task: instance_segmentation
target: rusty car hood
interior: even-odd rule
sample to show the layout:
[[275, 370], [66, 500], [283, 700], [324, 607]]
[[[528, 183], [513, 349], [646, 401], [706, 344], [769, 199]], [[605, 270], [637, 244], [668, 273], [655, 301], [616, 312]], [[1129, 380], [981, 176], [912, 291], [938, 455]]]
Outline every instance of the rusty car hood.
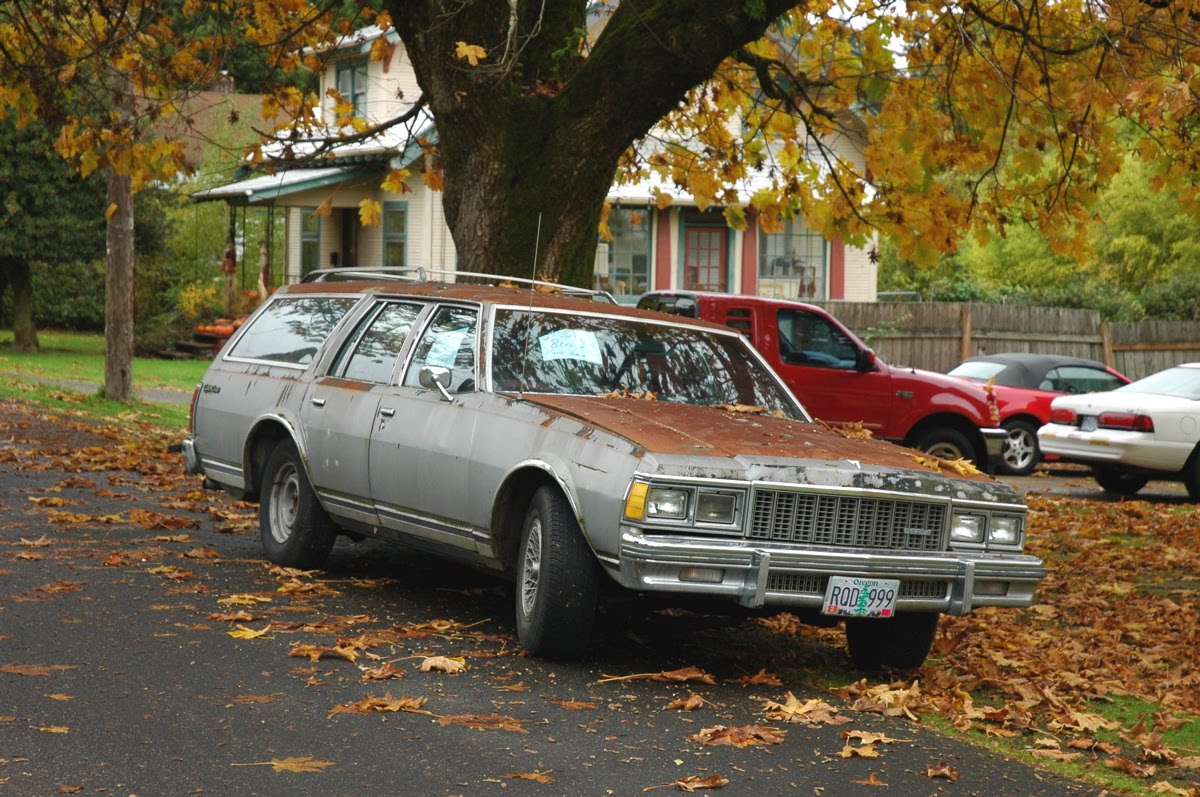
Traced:
[[667, 402], [617, 398], [526, 394], [523, 400], [578, 419], [593, 427], [627, 439], [650, 455], [660, 458], [691, 457], [718, 457], [759, 463], [792, 460], [841, 464], [838, 469], [859, 470], [915, 471], [924, 476], [995, 483], [988, 475], [962, 473], [917, 451], [876, 440], [852, 438], [814, 424], [747, 411], [750, 408], [706, 407]]

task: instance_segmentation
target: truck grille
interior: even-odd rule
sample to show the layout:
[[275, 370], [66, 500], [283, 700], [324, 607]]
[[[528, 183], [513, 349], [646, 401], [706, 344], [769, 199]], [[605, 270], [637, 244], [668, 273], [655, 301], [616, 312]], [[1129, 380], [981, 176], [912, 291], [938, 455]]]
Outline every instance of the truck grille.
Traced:
[[[815, 575], [781, 572], [773, 572], [768, 576], [767, 591], [824, 596], [829, 577]], [[904, 598], [931, 599], [946, 599], [948, 592], [948, 583], [943, 581], [916, 581], [902, 580], [900, 587], [899, 597]]]
[[944, 550], [945, 504], [891, 499], [763, 489], [755, 492], [749, 537], [753, 539], [837, 547], [927, 551]]

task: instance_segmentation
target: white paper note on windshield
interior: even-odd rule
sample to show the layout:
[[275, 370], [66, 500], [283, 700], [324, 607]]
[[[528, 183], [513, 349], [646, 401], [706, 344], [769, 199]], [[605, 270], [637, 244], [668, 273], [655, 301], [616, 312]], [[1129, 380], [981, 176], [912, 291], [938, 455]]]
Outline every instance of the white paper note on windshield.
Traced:
[[576, 360], [601, 365], [602, 359], [600, 347], [594, 331], [565, 329], [555, 331], [540, 337], [539, 342], [543, 361], [562, 360]]

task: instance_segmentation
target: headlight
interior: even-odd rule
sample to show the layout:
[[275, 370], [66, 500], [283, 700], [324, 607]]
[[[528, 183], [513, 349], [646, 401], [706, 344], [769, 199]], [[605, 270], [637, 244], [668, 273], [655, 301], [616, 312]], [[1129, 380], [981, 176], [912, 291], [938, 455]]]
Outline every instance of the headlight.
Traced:
[[1014, 545], [1019, 543], [1021, 535], [1021, 518], [1013, 516], [994, 516], [989, 533], [989, 542], [1005, 545]]
[[736, 517], [737, 499], [736, 495], [725, 493], [715, 493], [701, 491], [697, 497], [696, 522], [729, 525], [734, 524]]
[[953, 525], [951, 531], [951, 540], [956, 542], [979, 543], [983, 542], [983, 536], [987, 524], [985, 516], [973, 514], [956, 514], [953, 519]]
[[688, 495], [686, 491], [675, 489], [651, 488], [646, 499], [645, 513], [648, 518], [669, 519], [684, 519], [687, 515], [687, 501]]

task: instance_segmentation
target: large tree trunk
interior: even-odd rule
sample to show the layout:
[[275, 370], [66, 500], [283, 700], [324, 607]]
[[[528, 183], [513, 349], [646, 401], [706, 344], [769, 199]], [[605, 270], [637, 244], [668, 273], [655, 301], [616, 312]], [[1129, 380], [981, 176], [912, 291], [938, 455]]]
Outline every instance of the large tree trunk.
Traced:
[[34, 322], [33, 309], [34, 302], [30, 264], [23, 260], [14, 260], [6, 270], [9, 284], [12, 290], [13, 310], [14, 352], [37, 352], [40, 347]]
[[[461, 10], [442, 12], [446, 4], [433, 0], [391, 0], [386, 5], [411, 56], [420, 84], [436, 120], [445, 175], [444, 206], [461, 270], [529, 277], [535, 274], [570, 284], [591, 286], [601, 209], [623, 151], [641, 137], [737, 47], [762, 35], [773, 18], [797, 4], [792, 0], [707, 0], [699, 10], [695, 0], [642, 0], [618, 5], [586, 59], [572, 45], [588, 21], [583, 0], [517, 1], [515, 18], [509, 0], [477, 0]], [[484, 46], [489, 56], [475, 69], [451, 57], [458, 42]], [[761, 15], [746, 9], [758, 5]]]
[[[105, 290], [105, 334], [106, 340], [104, 397], [120, 401], [129, 401], [133, 395], [132, 361], [133, 357], [134, 225], [132, 178], [110, 165], [107, 170], [107, 191], [108, 211], [106, 231], [107, 252]], [[128, 75], [114, 69], [110, 87], [114, 112], [120, 120], [128, 122], [134, 115], [133, 85]]]

